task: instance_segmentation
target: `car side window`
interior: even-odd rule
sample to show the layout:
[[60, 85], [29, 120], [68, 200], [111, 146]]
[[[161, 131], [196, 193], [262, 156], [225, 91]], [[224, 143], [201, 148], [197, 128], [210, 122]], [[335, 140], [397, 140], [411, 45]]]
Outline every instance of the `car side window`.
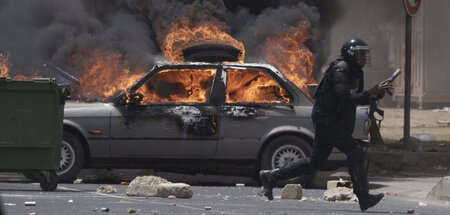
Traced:
[[279, 84], [266, 74], [262, 71], [256, 70], [228, 69], [227, 70], [226, 103], [267, 103], [265, 104], [278, 103], [276, 104], [284, 103], [286, 104], [290, 102], [290, 99], [287, 95], [285, 91]]
[[206, 103], [209, 101], [210, 93], [216, 69], [166, 69], [159, 72], [138, 89], [137, 92], [143, 95], [142, 104], [157, 103]]

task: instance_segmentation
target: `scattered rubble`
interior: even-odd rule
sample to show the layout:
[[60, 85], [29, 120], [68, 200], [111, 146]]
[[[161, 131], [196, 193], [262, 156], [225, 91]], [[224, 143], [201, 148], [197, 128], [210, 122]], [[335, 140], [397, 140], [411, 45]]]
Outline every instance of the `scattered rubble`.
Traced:
[[301, 199], [302, 197], [302, 186], [299, 184], [287, 184], [282, 190], [281, 199]]
[[350, 180], [350, 176], [348, 172], [347, 168], [339, 168], [338, 170], [334, 171], [317, 171], [314, 175], [314, 177], [310, 182], [309, 186], [320, 189], [326, 189], [327, 187], [327, 182], [331, 180], [337, 180], [341, 179], [346, 180]]
[[345, 187], [338, 187], [336, 188], [335, 188], [325, 191], [323, 199], [327, 201], [356, 201], [357, 198], [356, 197], [353, 192], [353, 190]]
[[433, 112], [450, 112], [450, 107], [445, 107], [441, 109], [434, 109]]
[[129, 208], [127, 209], [128, 213], [136, 213], [137, 210], [133, 208]]
[[298, 199], [298, 202], [306, 202], [307, 200], [307, 198], [306, 197], [302, 197], [299, 201]]
[[418, 205], [421, 206], [425, 207], [428, 206], [427, 203], [421, 202], [420, 201]]
[[161, 197], [167, 197], [171, 195], [172, 195], [178, 198], [191, 198], [193, 195], [192, 187], [190, 185], [183, 183], [162, 183], [157, 186], [157, 192], [156, 196]]
[[107, 186], [101, 186], [96, 189], [96, 192], [99, 193], [116, 193], [117, 191], [118, 190], [114, 187], [110, 185], [105, 185]]
[[435, 137], [434, 136], [430, 134], [420, 133], [411, 133], [411, 135], [409, 136], [419, 139], [421, 141], [431, 141], [435, 139]]
[[171, 183], [165, 179], [155, 176], [139, 176], [134, 179], [131, 182], [128, 186], [127, 190], [126, 191], [126, 195], [131, 196], [145, 196], [152, 197], [157, 196], [157, 189], [159, 184], [164, 183]]
[[438, 120], [437, 123], [443, 126], [449, 126], [450, 125], [450, 121], [448, 120]]

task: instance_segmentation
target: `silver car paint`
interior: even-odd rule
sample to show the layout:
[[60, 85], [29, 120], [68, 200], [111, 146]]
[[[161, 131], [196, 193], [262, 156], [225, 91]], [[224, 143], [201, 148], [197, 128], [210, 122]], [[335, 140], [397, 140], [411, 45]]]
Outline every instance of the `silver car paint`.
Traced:
[[[66, 103], [64, 124], [77, 129], [84, 135], [90, 148], [91, 157], [146, 157], [175, 158], [179, 157], [188, 158], [203, 158], [256, 159], [259, 152], [265, 141], [274, 135], [285, 133], [297, 133], [305, 135], [312, 139], [314, 135], [312, 123], [310, 117], [312, 104], [291, 82], [287, 81], [283, 86], [295, 89], [294, 95], [297, 105], [293, 106], [287, 105], [268, 105], [243, 107], [229, 111], [229, 106], [238, 107], [239, 105], [208, 106], [184, 105], [200, 109], [203, 115], [198, 115], [186, 113], [163, 118], [154, 114], [151, 109], [145, 110], [140, 114], [145, 116], [147, 120], [132, 118], [140, 115], [124, 109], [120, 106], [116, 107], [111, 103]], [[187, 132], [188, 127], [179, 121], [199, 120], [202, 116], [207, 118], [215, 116], [218, 123], [216, 133], [206, 136]], [[366, 139], [368, 134], [364, 132], [364, 125], [367, 118], [367, 109], [358, 108], [354, 134], [356, 138]], [[270, 65], [252, 64], [247, 64], [243, 66], [263, 67], [272, 71], [277, 76], [283, 80], [287, 80], [280, 72]], [[229, 64], [233, 66], [242, 68], [243, 64]], [[173, 64], [181, 67], [186, 64]], [[254, 108], [254, 113], [248, 110]], [[180, 105], [173, 104], [172, 108]], [[212, 65], [206, 63], [200, 65]], [[92, 131], [102, 131], [100, 133]]]

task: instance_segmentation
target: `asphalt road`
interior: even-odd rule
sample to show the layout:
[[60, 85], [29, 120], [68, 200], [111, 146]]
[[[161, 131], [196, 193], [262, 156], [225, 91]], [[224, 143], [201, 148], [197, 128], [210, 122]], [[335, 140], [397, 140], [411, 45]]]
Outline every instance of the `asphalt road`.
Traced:
[[[34, 212], [38, 215], [47, 214], [69, 215], [78, 214], [129, 214], [128, 209], [132, 208], [136, 210], [135, 214], [236, 214], [354, 214], [361, 214], [358, 204], [354, 202], [327, 202], [321, 199], [325, 190], [311, 189], [303, 189], [303, 196], [308, 199], [304, 202], [296, 200], [280, 200], [281, 189], [274, 189], [275, 200], [270, 202], [257, 195], [260, 187], [239, 187], [227, 186], [223, 187], [201, 186], [193, 186], [194, 196], [189, 199], [173, 199], [154, 197], [131, 197], [124, 195], [128, 185], [113, 185], [119, 192], [111, 194], [96, 193], [96, 189], [102, 184], [59, 184], [57, 190], [53, 192], [43, 192], [37, 183], [16, 183], [0, 182], [0, 195], [3, 201], [2, 205], [7, 214], [13, 215], [20, 214], [29, 214]], [[450, 214], [450, 206], [445, 204], [424, 203], [419, 200], [407, 199], [392, 195], [386, 197], [380, 204], [368, 210], [363, 214], [407, 214], [408, 209], [414, 209], [414, 214]], [[24, 202], [35, 201], [36, 206], [25, 206]], [[108, 208], [109, 212], [102, 212], [100, 208]], [[211, 210], [204, 209], [209, 206]]]

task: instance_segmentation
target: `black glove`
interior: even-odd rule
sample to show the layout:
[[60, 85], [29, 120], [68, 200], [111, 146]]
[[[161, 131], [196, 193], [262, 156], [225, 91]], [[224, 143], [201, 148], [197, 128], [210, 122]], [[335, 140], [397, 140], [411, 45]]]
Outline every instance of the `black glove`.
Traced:
[[393, 90], [393, 85], [388, 79], [377, 84], [373, 87], [367, 91], [369, 95], [377, 98], [378, 99], [382, 99], [387, 91], [390, 95], [392, 88]]

